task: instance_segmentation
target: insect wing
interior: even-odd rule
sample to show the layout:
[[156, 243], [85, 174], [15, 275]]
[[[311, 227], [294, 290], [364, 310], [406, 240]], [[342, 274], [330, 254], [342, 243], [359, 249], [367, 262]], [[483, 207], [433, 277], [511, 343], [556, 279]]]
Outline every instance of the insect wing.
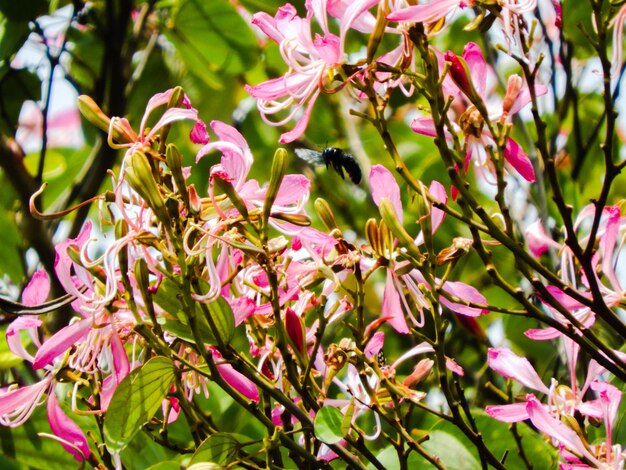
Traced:
[[317, 151], [305, 148], [298, 148], [294, 150], [298, 157], [310, 164], [315, 165], [320, 165], [324, 163], [323, 157], [321, 153]]

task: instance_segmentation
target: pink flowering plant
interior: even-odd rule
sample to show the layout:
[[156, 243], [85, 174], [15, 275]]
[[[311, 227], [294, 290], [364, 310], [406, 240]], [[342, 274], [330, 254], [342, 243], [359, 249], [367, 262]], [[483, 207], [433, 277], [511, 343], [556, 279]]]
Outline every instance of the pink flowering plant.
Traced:
[[[625, 383], [626, 379], [626, 272], [621, 254], [626, 236], [622, 169], [626, 166], [621, 91], [624, 8], [620, 2], [404, 0], [310, 0], [250, 12], [251, 1], [176, 2], [131, 2], [118, 18], [94, 4], [74, 5], [62, 31], [52, 34], [42, 11], [33, 10], [26, 25], [15, 11], [0, 6], [1, 17], [33, 30], [31, 40], [45, 50], [49, 82], [39, 103], [30, 101], [13, 127], [1, 124], [0, 167], [17, 195], [13, 202], [24, 238], [20, 276], [7, 274], [0, 302], [3, 344], [0, 354], [0, 430], [7, 463], [43, 469], [55, 458], [65, 468], [255, 468], [623, 469], [626, 463]], [[51, 113], [53, 81], [62, 67], [82, 92], [70, 110]], [[117, 67], [103, 71], [103, 82], [88, 77], [93, 58], [81, 55], [87, 41], [113, 34], [104, 56]], [[68, 167], [77, 154], [86, 160], [70, 186], [50, 169], [60, 158]], [[17, 48], [5, 77], [23, 73]], [[144, 72], [158, 65], [173, 75], [160, 77]], [[33, 446], [42, 448], [41, 459], [29, 458]], [[51, 118], [79, 115], [83, 122]]]

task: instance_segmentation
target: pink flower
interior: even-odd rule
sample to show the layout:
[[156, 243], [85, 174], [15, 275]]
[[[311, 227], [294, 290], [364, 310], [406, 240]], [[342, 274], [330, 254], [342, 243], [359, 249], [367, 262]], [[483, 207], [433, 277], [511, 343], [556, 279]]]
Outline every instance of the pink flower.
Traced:
[[[472, 102], [479, 100], [486, 103], [488, 98], [486, 78], [490, 70], [478, 45], [470, 42], [465, 47], [461, 58], [448, 51], [445, 56], [445, 61], [452, 63], [449, 76], [444, 77], [443, 86], [445, 91], [460, 98], [464, 96]], [[495, 139], [485, 122], [484, 118], [474, 105], [466, 106], [466, 110], [460, 115], [458, 131], [462, 133], [465, 139], [466, 153], [465, 169], [467, 170], [470, 161], [474, 159], [474, 167], [488, 181], [494, 179], [489, 175], [495, 171], [487, 148], [498, 148]], [[525, 179], [532, 182], [536, 179], [531, 161], [517, 142], [509, 137], [504, 145], [503, 156], [507, 163]], [[499, 113], [490, 116], [490, 121], [503, 119], [516, 113], [524, 106], [530, 102], [530, 95], [527, 88], [513, 86]], [[421, 117], [414, 120], [411, 126], [413, 131], [420, 134], [434, 137], [436, 133], [432, 118]], [[546, 93], [548, 89], [539, 85], [535, 91], [539, 95]], [[446, 133], [446, 138], [452, 141], [452, 134]], [[445, 64], [441, 61], [440, 68]], [[485, 167], [489, 172], [484, 172]]]
[[[430, 285], [419, 270], [415, 269], [405, 270], [407, 262], [395, 262], [395, 255], [391, 252], [387, 255], [390, 257], [383, 297], [382, 314], [396, 331], [405, 334], [409, 332], [409, 327], [405, 319], [409, 317], [414, 327], [422, 327], [424, 323], [423, 310], [433, 308], [419, 287]], [[476, 289], [462, 282], [445, 281], [441, 289], [451, 296], [459, 299], [461, 303], [448, 300], [443, 295], [439, 297], [439, 302], [457, 314], [472, 316], [476, 316], [488, 313], [486, 310], [469, 305], [474, 304], [485, 305], [487, 300]], [[370, 172], [370, 184], [374, 201], [378, 206], [384, 198], [390, 201], [399, 222], [403, 224], [403, 211], [400, 196], [400, 190], [391, 172], [380, 165], [374, 165]], [[431, 195], [438, 200], [445, 203], [447, 199], [444, 188], [439, 182], [433, 181], [429, 189]], [[443, 221], [444, 214], [441, 210], [431, 207], [431, 228], [434, 233]], [[414, 316], [405, 296], [405, 289], [420, 314], [418, 318]], [[421, 232], [415, 240], [416, 246], [423, 243], [424, 236]], [[436, 278], [434, 282], [438, 284], [442, 281]], [[398, 275], [397, 271], [404, 273]]]
[[[31, 385], [0, 390], [0, 425], [15, 427], [24, 423], [30, 416], [37, 406], [42, 403], [44, 395], [48, 393], [47, 404], [48, 417], [52, 431], [56, 439], [60, 441], [64, 448], [73, 455], [79, 461], [85, 460], [91, 453], [85, 436], [75, 423], [64, 414], [57, 403], [55, 395], [56, 380], [56, 374], [59, 364], [55, 367], [51, 366], [47, 367], [44, 375], [39, 381]], [[7, 329], [7, 342], [12, 352], [26, 360], [33, 363], [34, 369], [38, 368], [35, 364], [40, 351], [46, 346], [48, 342], [40, 343], [37, 329], [41, 324], [41, 320], [35, 317], [25, 316], [16, 319]], [[49, 279], [45, 271], [38, 271], [31, 279], [23, 294], [23, 302], [27, 305], [33, 305], [40, 302], [46, 298], [50, 288]], [[27, 352], [20, 340], [20, 335], [22, 331], [26, 332], [35, 346], [40, 349], [34, 358]], [[58, 350], [57, 356], [71, 347], [73, 338], [64, 339], [65, 347]]]
[[[208, 142], [208, 136], [204, 123], [199, 119], [197, 110], [191, 106], [189, 99], [184, 95], [182, 102], [183, 108], [177, 107], [168, 108], [154, 125], [146, 132], [148, 120], [152, 114], [154, 110], [162, 106], [167, 105], [175, 89], [170, 89], [164, 92], [155, 94], [149, 100], [141, 122], [138, 135], [134, 132], [129, 123], [125, 118], [113, 117], [110, 121], [110, 127], [108, 143], [112, 148], [127, 148], [127, 155], [131, 153], [138, 148], [140, 149], [145, 146], [149, 146], [162, 128], [177, 121], [184, 120], [190, 120], [194, 121], [194, 126], [190, 133], [190, 140], [195, 143], [204, 143]], [[115, 126], [119, 126], [132, 141], [124, 143], [117, 143], [113, 142], [113, 130]]]
[[[379, 0], [363, 0], [352, 2], [347, 8], [337, 7], [333, 8], [333, 14], [341, 14], [339, 37], [329, 30], [325, 0], [312, 0], [306, 3], [307, 11], [307, 18], [300, 18], [292, 4], [286, 4], [279, 9], [273, 18], [262, 12], [254, 15], [252, 22], [278, 44], [283, 58], [290, 70], [282, 77], [272, 79], [255, 86], [245, 86], [249, 94], [257, 100], [257, 105], [263, 119], [270, 125], [281, 126], [294, 119], [298, 120], [296, 126], [290, 131], [283, 133], [279, 140], [282, 144], [292, 142], [302, 136], [307, 127], [314, 104], [326, 83], [335, 76], [335, 72], [344, 62], [344, 45], [346, 33], [363, 13], [376, 4]], [[311, 35], [313, 17], [322, 29], [322, 34]], [[269, 117], [285, 111], [286, 117], [273, 120]]]
[[474, 6], [474, 0], [431, 0], [429, 3], [409, 6], [404, 8], [399, 8], [387, 15], [388, 21], [406, 22], [432, 24], [451, 14], [458, 9], [462, 9]]
[[[621, 451], [621, 446], [612, 446], [612, 433], [621, 397], [619, 389], [607, 383], [592, 380], [604, 370], [593, 361], [588, 364], [586, 381], [580, 389], [576, 382], [576, 366], [579, 347], [572, 340], [565, 340], [566, 356], [571, 376], [570, 387], [560, 384], [553, 378], [549, 388], [545, 386], [527, 359], [516, 355], [507, 348], [490, 348], [488, 354], [490, 367], [504, 377], [514, 379], [526, 387], [547, 395], [547, 404], [543, 404], [532, 394], [528, 394], [523, 402], [505, 405], [487, 406], [485, 412], [497, 420], [509, 423], [530, 420], [534, 426], [547, 435], [559, 446], [563, 458], [570, 462], [582, 463], [577, 459], [582, 457], [596, 464], [603, 460], [607, 462], [608, 466], [602, 466], [598, 468], [619, 468], [625, 457]], [[606, 440], [602, 445], [592, 446], [582, 439], [582, 435], [568, 425], [569, 421], [561, 418], [566, 415], [575, 421], [580, 415], [604, 421]], [[592, 400], [582, 401], [590, 390], [597, 393], [599, 398]]]
[[[597, 233], [598, 246], [592, 257], [593, 272], [603, 300], [608, 307], [618, 306], [624, 298], [622, 286], [615, 269], [619, 264], [621, 240], [626, 230], [626, 217], [621, 216], [619, 206], [607, 206], [603, 208]], [[527, 228], [525, 235], [531, 252], [541, 253], [551, 247], [560, 255], [560, 276], [563, 284], [572, 288], [591, 301], [589, 281], [577, 263], [574, 254], [567, 244], [557, 242], [550, 238], [537, 221]], [[547, 286], [547, 290], [561, 305], [565, 306], [584, 328], [589, 328], [595, 323], [595, 313], [593, 309], [574, 299], [555, 286]], [[589, 235], [583, 231], [595, 219], [596, 205], [590, 204], [582, 209], [574, 222], [574, 229], [579, 232], [579, 241], [583, 247], [588, 243]], [[554, 327], [538, 330], [529, 330], [525, 334], [534, 339], [553, 339], [561, 335]], [[571, 323], [544, 299], [544, 304], [557, 321], [565, 325]]]

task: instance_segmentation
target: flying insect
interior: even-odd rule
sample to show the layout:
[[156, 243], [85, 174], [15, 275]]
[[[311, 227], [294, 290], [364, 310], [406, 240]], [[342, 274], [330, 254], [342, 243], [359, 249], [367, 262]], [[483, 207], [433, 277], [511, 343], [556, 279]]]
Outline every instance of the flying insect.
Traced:
[[344, 169], [350, 179], [354, 184], [358, 184], [361, 180], [362, 174], [361, 169], [355, 157], [345, 152], [341, 149], [334, 147], [329, 147], [320, 152], [305, 148], [298, 148], [294, 150], [298, 157], [310, 164], [315, 165], [320, 165], [324, 164], [327, 168], [331, 166], [344, 180]]

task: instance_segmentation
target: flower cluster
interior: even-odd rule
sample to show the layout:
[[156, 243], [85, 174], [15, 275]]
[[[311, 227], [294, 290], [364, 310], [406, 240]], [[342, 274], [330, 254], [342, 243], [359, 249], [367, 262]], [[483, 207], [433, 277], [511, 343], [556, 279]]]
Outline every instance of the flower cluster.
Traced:
[[[385, 467], [381, 442], [397, 454], [399, 468], [409, 468], [413, 454], [442, 469], [436, 450], [438, 427], [456, 426], [460, 436], [476, 448], [483, 467], [505, 468], [505, 463], [490, 450], [476, 410], [505, 423], [528, 422], [558, 449], [561, 468], [624, 469], [626, 454], [618, 440], [620, 390], [616, 380], [626, 378], [626, 356], [619, 348], [626, 332], [621, 309], [625, 306], [620, 257], [626, 235], [626, 221], [610, 187], [626, 164], [612, 146], [615, 114], [608, 108], [601, 119], [606, 127], [604, 183], [599, 195], [573, 219], [571, 205], [564, 199], [557, 151], [559, 136], [548, 134], [540, 112], [540, 99], [558, 98], [559, 86], [545, 87], [531, 17], [551, 13], [543, 28], [562, 26], [559, 2], [431, 0], [420, 4], [403, 0], [306, 0], [302, 17], [295, 6], [285, 3], [274, 15], [254, 13], [251, 23], [275, 43], [287, 67], [285, 74], [246, 88], [266, 124], [282, 127], [281, 144], [300, 141], [311, 122], [315, 105], [324, 94], [349, 92], [357, 109], [350, 110], [377, 130], [396, 174], [377, 160], [363, 170], [369, 216], [349, 232], [341, 229], [328, 202], [315, 200], [316, 218], [308, 211], [312, 182], [303, 174], [289, 172], [289, 149], [276, 149], [264, 181], [254, 178], [255, 153], [239, 129], [223, 121], [204, 122], [180, 87], [154, 95], [136, 129], [125, 117], [108, 117], [90, 98], [80, 97], [78, 106], [87, 120], [107, 133], [109, 145], [124, 154], [117, 173], [110, 172], [112, 188], [100, 197], [99, 224], [87, 222], [76, 237], [57, 244], [54, 275], [71, 300], [72, 321], [55, 333], [48, 333], [36, 313], [51, 291], [48, 273], [36, 270], [22, 294], [23, 308], [6, 328], [7, 347], [33, 374], [0, 388], [0, 426], [21, 426], [45, 400], [52, 436], [77, 459], [95, 466], [123, 466], [121, 454], [140, 428], [161, 445], [195, 457], [230, 440], [228, 458], [212, 453], [213, 464], [284, 467], [286, 455], [303, 468], [323, 467], [336, 458], [350, 468]], [[529, 321], [524, 340], [554, 341], [562, 358], [546, 384], [528, 358], [516, 354], [500, 331], [507, 315]], [[244, 443], [224, 432], [204, 407], [215, 390], [254, 420], [265, 435]], [[432, 139], [441, 176], [424, 182], [410, 169], [389, 123], [393, 119], [421, 144]], [[469, 40], [460, 52], [434, 48], [435, 36], [459, 19], [505, 40], [492, 52]], [[623, 10], [598, 28], [598, 49], [613, 26], [615, 56], [620, 62]], [[361, 185], [359, 160], [334, 147], [322, 157], [342, 174], [338, 153]], [[547, 192], [553, 197], [519, 215], [510, 187], [520, 188], [528, 207]], [[102, 433], [90, 441], [72, 417], [90, 415]], [[188, 126], [187, 156], [170, 138], [170, 128]], [[189, 423], [188, 444], [170, 439], [169, 425]], [[603, 55], [605, 105], [611, 108], [610, 69]], [[530, 469], [520, 436], [513, 426], [511, 442]], [[551, 226], [558, 214], [565, 228], [548, 232], [538, 215]], [[528, 389], [516, 401], [509, 378]], [[492, 56], [514, 61], [516, 69], [500, 67]], [[458, 354], [468, 343], [475, 354]], [[458, 280], [477, 265], [480, 272]], [[139, 402], [138, 411], [118, 413]], [[440, 421], [430, 430], [432, 415]]]

